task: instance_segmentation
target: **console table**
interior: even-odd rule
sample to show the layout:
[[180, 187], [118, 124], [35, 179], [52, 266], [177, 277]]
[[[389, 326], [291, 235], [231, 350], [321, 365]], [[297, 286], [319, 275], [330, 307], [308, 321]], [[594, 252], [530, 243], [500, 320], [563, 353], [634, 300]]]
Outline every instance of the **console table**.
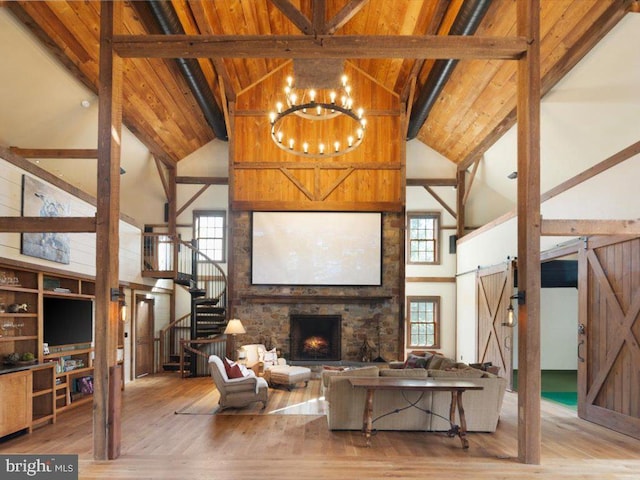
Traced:
[[[387, 377], [355, 377], [349, 379], [352, 386], [366, 389], [365, 405], [363, 415], [363, 432], [366, 438], [367, 446], [370, 446], [372, 426], [373, 401], [376, 390], [399, 390], [429, 392], [440, 391], [449, 391], [451, 395], [451, 400], [449, 416], [450, 425], [449, 436], [457, 435], [461, 440], [462, 448], [467, 449], [469, 445], [466, 436], [466, 422], [462, 399], [463, 392], [467, 390], [482, 390], [483, 387], [468, 381], [462, 381], [451, 379], [418, 379]], [[456, 407], [459, 415], [460, 425], [455, 425], [455, 415]], [[411, 403], [408, 407], [415, 406]]]

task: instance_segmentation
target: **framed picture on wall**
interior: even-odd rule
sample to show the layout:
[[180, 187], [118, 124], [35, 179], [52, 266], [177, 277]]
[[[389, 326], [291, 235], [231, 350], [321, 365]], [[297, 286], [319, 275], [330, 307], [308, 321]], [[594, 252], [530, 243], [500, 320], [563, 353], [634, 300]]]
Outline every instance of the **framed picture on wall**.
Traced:
[[[69, 216], [70, 208], [70, 200], [69, 196], [38, 180], [23, 174], [22, 181], [22, 217], [60, 217]], [[68, 234], [47, 232], [43, 233], [21, 233], [21, 254], [48, 260], [64, 264], [70, 264], [70, 242]]]

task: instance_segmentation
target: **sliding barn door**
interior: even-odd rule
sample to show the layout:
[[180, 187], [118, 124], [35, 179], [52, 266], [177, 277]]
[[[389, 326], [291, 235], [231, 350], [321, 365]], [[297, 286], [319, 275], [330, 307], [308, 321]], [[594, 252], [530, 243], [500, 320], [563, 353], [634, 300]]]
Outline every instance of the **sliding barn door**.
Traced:
[[478, 363], [489, 362], [500, 367], [499, 375], [507, 379], [509, 388], [511, 388], [512, 370], [513, 328], [503, 325], [507, 319], [507, 310], [513, 289], [513, 270], [511, 262], [507, 264], [478, 271], [476, 280], [478, 317], [477, 322], [477, 341]]
[[578, 393], [578, 414], [582, 418], [640, 439], [640, 269], [640, 238], [622, 240], [606, 239], [590, 240], [586, 249], [581, 250], [579, 258], [579, 300]]

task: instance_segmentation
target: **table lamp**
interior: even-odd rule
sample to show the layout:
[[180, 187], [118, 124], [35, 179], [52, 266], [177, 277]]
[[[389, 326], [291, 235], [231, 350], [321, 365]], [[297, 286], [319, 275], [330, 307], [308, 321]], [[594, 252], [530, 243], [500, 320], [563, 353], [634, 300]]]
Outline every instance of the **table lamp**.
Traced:
[[231, 351], [234, 352], [234, 360], [236, 360], [237, 353], [235, 348], [236, 344], [236, 334], [243, 334], [247, 332], [239, 319], [231, 319], [228, 323], [224, 331], [225, 334], [232, 336], [232, 347]]

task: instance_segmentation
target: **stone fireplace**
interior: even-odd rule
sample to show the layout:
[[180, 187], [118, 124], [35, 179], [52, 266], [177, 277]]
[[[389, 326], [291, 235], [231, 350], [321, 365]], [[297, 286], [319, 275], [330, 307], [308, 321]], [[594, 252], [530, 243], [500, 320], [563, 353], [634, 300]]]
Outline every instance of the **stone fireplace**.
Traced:
[[322, 339], [312, 339], [305, 355], [315, 355], [311, 361], [338, 361], [342, 362], [361, 361], [360, 349], [366, 341], [376, 344], [376, 353], [388, 360], [399, 359], [399, 340], [402, 336], [403, 318], [402, 314], [404, 277], [402, 272], [404, 217], [402, 213], [384, 212], [383, 217], [383, 251], [382, 286], [320, 286], [252, 285], [251, 280], [251, 212], [233, 211], [229, 213], [230, 243], [230, 268], [229, 277], [230, 293], [229, 318], [240, 318], [247, 332], [238, 339], [238, 345], [257, 343], [279, 348], [287, 360], [304, 358], [303, 353], [293, 347], [292, 342], [299, 333], [293, 333], [291, 319], [295, 316], [311, 318], [315, 321], [324, 317], [337, 317], [337, 341], [332, 341], [331, 349], [327, 346], [327, 353], [310, 353], [316, 350], [324, 350], [324, 335], [328, 335], [330, 331], [311, 332], [311, 337], [318, 336]]
[[290, 315], [290, 360], [303, 360], [337, 361], [341, 360], [341, 315], [309, 315], [302, 314], [298, 315]]

